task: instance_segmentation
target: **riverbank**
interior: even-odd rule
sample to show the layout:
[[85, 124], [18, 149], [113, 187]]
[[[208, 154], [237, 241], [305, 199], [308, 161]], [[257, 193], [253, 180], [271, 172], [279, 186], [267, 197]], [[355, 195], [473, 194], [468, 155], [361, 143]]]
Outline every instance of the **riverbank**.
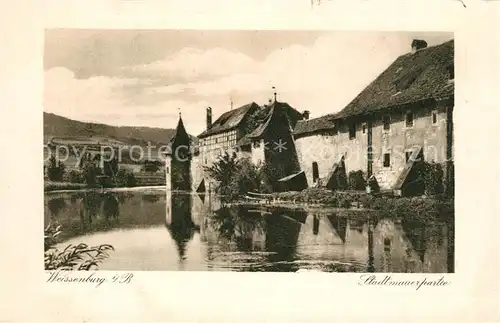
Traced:
[[445, 220], [452, 219], [454, 215], [454, 200], [450, 198], [421, 196], [415, 197], [400, 197], [377, 195], [371, 195], [361, 191], [331, 191], [326, 189], [314, 188], [310, 188], [302, 191], [274, 193], [258, 201], [241, 201], [240, 204], [257, 205], [265, 205], [278, 207], [307, 209], [312, 211], [327, 212], [334, 212], [343, 210], [367, 212], [372, 211], [384, 212], [384, 216], [398, 218], [404, 217], [410, 219], [424, 220], [441, 219]]
[[44, 181], [44, 191], [47, 192], [53, 191], [70, 190], [80, 190], [88, 188], [87, 184], [80, 183], [60, 182], [48, 181]]
[[55, 193], [78, 192], [89, 192], [93, 191], [104, 192], [112, 192], [133, 191], [156, 190], [165, 190], [165, 185], [147, 186], [123, 187], [100, 188], [90, 187], [86, 184], [63, 182], [44, 182], [44, 193]]

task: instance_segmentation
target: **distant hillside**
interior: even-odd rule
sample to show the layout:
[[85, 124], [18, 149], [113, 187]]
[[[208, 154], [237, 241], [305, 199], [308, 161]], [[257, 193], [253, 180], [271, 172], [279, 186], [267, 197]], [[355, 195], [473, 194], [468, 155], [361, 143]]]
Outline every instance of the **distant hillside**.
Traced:
[[[133, 145], [146, 146], [150, 141], [152, 145], [160, 145], [167, 144], [174, 134], [175, 129], [169, 129], [142, 127], [122, 126], [113, 126], [102, 124], [81, 122], [53, 114], [44, 112], [44, 143], [48, 142], [51, 138], [67, 140], [90, 141], [103, 141], [119, 143], [125, 145]], [[195, 143], [198, 138], [191, 136]]]

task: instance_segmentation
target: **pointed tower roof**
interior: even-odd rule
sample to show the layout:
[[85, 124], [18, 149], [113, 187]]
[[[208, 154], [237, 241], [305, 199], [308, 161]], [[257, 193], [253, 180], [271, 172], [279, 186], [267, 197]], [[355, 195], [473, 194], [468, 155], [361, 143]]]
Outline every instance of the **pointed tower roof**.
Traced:
[[175, 133], [171, 140], [172, 143], [177, 142], [183, 142], [186, 140], [190, 140], [190, 138], [186, 130], [181, 116], [179, 112], [179, 118], [178, 123], [176, 128]]

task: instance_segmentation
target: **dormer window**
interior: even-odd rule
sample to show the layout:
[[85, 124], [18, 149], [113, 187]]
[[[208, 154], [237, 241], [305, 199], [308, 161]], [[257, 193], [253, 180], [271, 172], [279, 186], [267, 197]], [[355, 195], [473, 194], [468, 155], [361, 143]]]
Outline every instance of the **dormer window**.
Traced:
[[402, 92], [409, 88], [416, 80], [420, 75], [422, 72], [422, 68], [413, 68], [400, 75], [399, 78], [394, 81], [394, 85], [396, 89], [396, 92]]

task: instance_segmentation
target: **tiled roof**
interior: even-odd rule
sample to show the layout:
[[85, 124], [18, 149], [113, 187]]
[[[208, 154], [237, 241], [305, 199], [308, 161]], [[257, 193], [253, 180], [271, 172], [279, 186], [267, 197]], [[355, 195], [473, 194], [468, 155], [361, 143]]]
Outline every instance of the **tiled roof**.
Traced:
[[270, 109], [269, 113], [264, 122], [259, 125], [253, 132], [248, 135], [248, 137], [253, 138], [259, 138], [265, 135], [266, 132], [270, 126], [272, 127], [276, 122], [280, 123], [284, 122], [288, 122], [288, 123], [292, 129], [297, 121], [301, 119], [302, 115], [288, 104], [284, 102], [275, 101], [270, 105]]
[[296, 135], [308, 134], [310, 133], [319, 132], [332, 129], [335, 127], [334, 121], [337, 119], [336, 114], [329, 114], [324, 116], [308, 120], [304, 120], [298, 121], [294, 129], [293, 134]]
[[231, 130], [237, 127], [243, 120], [249, 111], [260, 108], [256, 103], [252, 102], [239, 108], [229, 111], [228, 111], [223, 114], [213, 123], [211, 128], [205, 131], [198, 136], [198, 138], [203, 138], [212, 135]]
[[349, 104], [339, 113], [339, 117], [345, 117], [373, 112], [381, 109], [403, 105], [428, 99], [440, 99], [454, 95], [454, 83], [450, 79], [450, 74], [454, 72], [454, 39], [439, 45], [418, 50], [414, 53], [409, 53], [399, 57]]
[[237, 147], [239, 147], [251, 144], [251, 139], [248, 134], [246, 135], [239, 140], [238, 141], [236, 144]]

